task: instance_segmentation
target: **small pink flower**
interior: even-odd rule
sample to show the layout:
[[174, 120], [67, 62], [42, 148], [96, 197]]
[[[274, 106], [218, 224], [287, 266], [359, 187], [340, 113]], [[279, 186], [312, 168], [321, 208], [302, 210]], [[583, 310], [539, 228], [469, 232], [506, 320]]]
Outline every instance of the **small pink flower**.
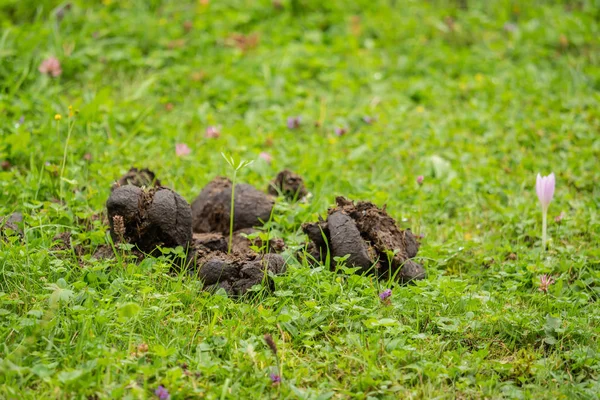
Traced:
[[376, 120], [376, 118], [369, 116], [364, 116], [362, 119], [365, 123], [370, 125], [374, 123]]
[[547, 293], [550, 285], [551, 285], [555, 282], [553, 278], [549, 275], [545, 274], [539, 277], [540, 283], [539, 289], [538, 290], [542, 292]]
[[416, 179], [416, 183], [417, 181], [418, 185], [422, 185], [424, 181], [424, 176], [422, 175], [419, 175]]
[[347, 133], [347, 129], [342, 127], [338, 127], [336, 128], [335, 129], [335, 134], [338, 136], [342, 136], [346, 134]]
[[50, 75], [54, 77], [59, 77], [62, 73], [60, 62], [57, 58], [53, 57], [49, 57], [42, 62], [38, 69], [40, 73], [46, 75]]
[[561, 211], [561, 213], [555, 217], [555, 221], [556, 223], [560, 223], [565, 217], [566, 216], [564, 212], [565, 211]]
[[267, 164], [271, 164], [273, 158], [272, 157], [269, 153], [265, 152], [261, 152], [259, 155], [259, 158], [263, 159]]
[[180, 157], [188, 155], [191, 153], [191, 149], [184, 143], [177, 143], [176, 146], [176, 156]]
[[300, 127], [301, 123], [301, 117], [299, 116], [295, 116], [297, 117], [288, 117], [287, 122], [287, 127], [290, 129], [296, 129]]
[[215, 139], [220, 137], [220, 131], [219, 127], [215, 126], [210, 126], [206, 128], [205, 138], [213, 138]]

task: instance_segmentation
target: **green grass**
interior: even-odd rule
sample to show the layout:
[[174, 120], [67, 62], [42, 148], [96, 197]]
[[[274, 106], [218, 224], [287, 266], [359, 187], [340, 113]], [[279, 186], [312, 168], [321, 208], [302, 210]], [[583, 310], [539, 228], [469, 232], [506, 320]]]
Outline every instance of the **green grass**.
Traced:
[[[0, 399], [149, 398], [161, 384], [176, 398], [598, 398], [600, 367], [600, 168], [600, 5], [598, 1], [350, 1], [284, 0], [281, 10], [266, 0], [190, 1], [131, 0], [97, 1], [74, 0], [59, 23], [54, 16], [59, 3], [52, 0], [0, 0], [0, 159], [10, 162], [0, 173], [0, 217], [18, 210], [24, 214], [24, 237], [0, 236]], [[220, 152], [251, 161], [264, 151], [274, 156], [271, 166], [259, 159], [239, 172], [238, 179], [262, 187], [285, 166], [304, 176], [313, 196], [308, 204], [280, 204], [270, 228], [284, 237], [292, 252], [305, 241], [299, 226], [325, 212], [338, 194], [382, 204], [401, 226], [424, 235], [418, 257], [430, 276], [416, 285], [401, 287], [354, 275], [330, 273], [325, 267], [309, 268], [290, 258], [287, 275], [275, 278], [276, 293], [243, 301], [203, 293], [200, 281], [185, 274], [172, 276], [166, 259], [95, 261], [90, 254], [108, 240], [102, 215], [112, 182], [133, 165], [154, 169], [161, 181], [191, 201], [212, 177], [229, 173]], [[549, 213], [549, 251], [541, 252], [541, 212], [535, 193], [535, 175], [555, 172], [558, 186]], [[284, 381], [274, 387], [269, 378], [277, 362], [262, 338], [268, 332], [276, 339]], [[40, 75], [37, 68], [48, 55], [60, 58], [63, 72], [58, 79]], [[538, 277], [547, 272], [557, 279], [547, 295], [538, 291]], [[74, 248], [56, 249], [55, 235], [70, 231]], [[235, 33], [259, 38], [245, 50], [235, 46]], [[300, 130], [287, 130], [286, 117], [300, 115], [304, 120]], [[205, 139], [204, 130], [211, 125], [222, 126], [220, 139]], [[189, 156], [175, 157], [175, 143], [185, 143], [193, 150]], [[382, 303], [377, 294], [387, 286], [393, 289], [390, 306]], [[337, 138], [334, 128], [346, 127], [349, 133]], [[364, 115], [378, 118], [371, 126], [361, 121]], [[426, 177], [421, 188], [414, 182], [419, 175]], [[69, 104], [80, 113], [69, 119]], [[553, 219], [563, 211], [566, 217], [558, 224]]]

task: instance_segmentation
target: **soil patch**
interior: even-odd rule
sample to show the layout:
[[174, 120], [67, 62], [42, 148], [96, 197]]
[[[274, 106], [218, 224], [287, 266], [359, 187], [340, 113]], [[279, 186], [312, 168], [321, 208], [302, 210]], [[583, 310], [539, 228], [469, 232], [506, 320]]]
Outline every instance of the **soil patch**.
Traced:
[[274, 290], [274, 284], [270, 275], [276, 275], [284, 273], [286, 269], [284, 259], [281, 255], [273, 253], [263, 254], [258, 254], [251, 251], [241, 253], [236, 251], [229, 254], [227, 252], [211, 250], [202, 246], [194, 246], [198, 276], [203, 282], [206, 290], [212, 291], [222, 288], [230, 295], [235, 296], [243, 295], [254, 286], [260, 284], [270, 290]]
[[425, 268], [411, 259], [417, 255], [419, 244], [410, 230], [403, 230], [399, 229], [394, 219], [390, 217], [384, 209], [379, 208], [372, 203], [360, 201], [355, 203], [342, 197], [336, 198], [337, 207], [329, 209], [327, 220], [321, 220], [315, 223], [307, 223], [303, 225], [303, 230], [311, 240], [306, 249], [311, 257], [320, 262], [324, 261], [329, 250], [331, 257], [331, 267], [336, 267], [332, 257], [350, 256], [346, 261], [346, 265], [359, 268], [359, 273], [369, 273], [383, 279], [388, 279], [392, 277], [402, 282], [426, 278]]

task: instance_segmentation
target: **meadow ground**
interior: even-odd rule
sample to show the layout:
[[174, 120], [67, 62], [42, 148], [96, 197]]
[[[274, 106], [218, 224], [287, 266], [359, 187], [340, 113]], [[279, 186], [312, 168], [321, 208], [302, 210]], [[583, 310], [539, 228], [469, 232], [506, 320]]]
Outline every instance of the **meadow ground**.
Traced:
[[[598, 398], [600, 366], [600, 216], [600, 5], [597, 0], [563, 1], [350, 1], [285, 0], [171, 1], [149, 0], [98, 1], [2, 0], [0, 4], [0, 217], [22, 212], [22, 238], [4, 227], [0, 239], [0, 399], [75, 398], [167, 398], [187, 398]], [[269, 232], [283, 237], [288, 245], [288, 273], [275, 278], [276, 292], [242, 300], [204, 293], [198, 279], [185, 273], [172, 274], [165, 258], [94, 260], [91, 254], [108, 240], [104, 206], [112, 183], [132, 166], [151, 168], [163, 182], [191, 201], [212, 177], [231, 173], [220, 152], [256, 162], [239, 173], [239, 179], [261, 188], [285, 166], [304, 176], [312, 196], [307, 204], [279, 202]], [[400, 225], [422, 236], [418, 259], [428, 271], [428, 279], [406, 286], [302, 264], [291, 256], [305, 241], [300, 225], [325, 213], [338, 194], [383, 204]], [[536, 173], [556, 173], [556, 190], [549, 212], [547, 252], [541, 249], [541, 212], [535, 190]], [[546, 293], [539, 290], [541, 274], [551, 274], [555, 281]], [[274, 338], [281, 367], [262, 337], [268, 333]], [[72, 246], [59, 246], [54, 236], [70, 232]], [[300, 127], [288, 129], [287, 118], [301, 115]], [[176, 144], [186, 144], [190, 154], [176, 156]], [[378, 295], [386, 288], [393, 290], [389, 301], [382, 302]], [[206, 137], [210, 126], [219, 127], [220, 137]], [[281, 374], [281, 382], [272, 382], [270, 374]]]

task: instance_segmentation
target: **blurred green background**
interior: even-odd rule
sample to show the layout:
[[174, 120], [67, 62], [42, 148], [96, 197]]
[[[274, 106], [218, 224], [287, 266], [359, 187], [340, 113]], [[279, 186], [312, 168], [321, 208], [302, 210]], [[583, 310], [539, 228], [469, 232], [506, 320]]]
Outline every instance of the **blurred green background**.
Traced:
[[[600, 198], [600, 1], [564, 1], [312, 1], [210, 1], [108, 0], [98, 1], [0, 0], [0, 217], [18, 210], [24, 214], [25, 242], [0, 236], [0, 398], [148, 398], [161, 383], [177, 398], [345, 398], [444, 397], [469, 398], [597, 398], [598, 377]], [[395, 288], [391, 307], [382, 307], [377, 296], [383, 285], [361, 277], [343, 277], [290, 260], [290, 274], [276, 279], [278, 291], [266, 299], [243, 303], [203, 293], [196, 279], [170, 276], [164, 259], [137, 264], [91, 260], [94, 248], [107, 242], [102, 214], [111, 183], [132, 166], [152, 168], [163, 183], [191, 201], [212, 177], [229, 173], [220, 152], [257, 161], [241, 172], [240, 179], [263, 189], [279, 169], [290, 168], [304, 177], [313, 196], [308, 204], [280, 204], [272, 227], [295, 250], [304, 240], [299, 226], [325, 212], [338, 194], [383, 204], [400, 225], [423, 236], [420, 257], [430, 277], [416, 286]], [[541, 217], [534, 189], [536, 173], [557, 175], [556, 197], [550, 207], [550, 252], [540, 252]], [[273, 361], [261, 339], [267, 330], [281, 343], [284, 381], [275, 388], [267, 378]], [[83, 260], [53, 248], [55, 235], [66, 231], [87, 250]], [[548, 297], [536, 290], [540, 273], [552, 273], [558, 280]], [[40, 65], [50, 56], [59, 59], [61, 74], [55, 77], [39, 72]], [[192, 153], [176, 157], [175, 144], [186, 143]], [[299, 129], [287, 128], [288, 117], [302, 116]], [[138, 357], [135, 348], [144, 342], [151, 348], [147, 356]], [[220, 138], [206, 137], [206, 128], [218, 126]], [[263, 151], [272, 156], [271, 164], [257, 157]]]

